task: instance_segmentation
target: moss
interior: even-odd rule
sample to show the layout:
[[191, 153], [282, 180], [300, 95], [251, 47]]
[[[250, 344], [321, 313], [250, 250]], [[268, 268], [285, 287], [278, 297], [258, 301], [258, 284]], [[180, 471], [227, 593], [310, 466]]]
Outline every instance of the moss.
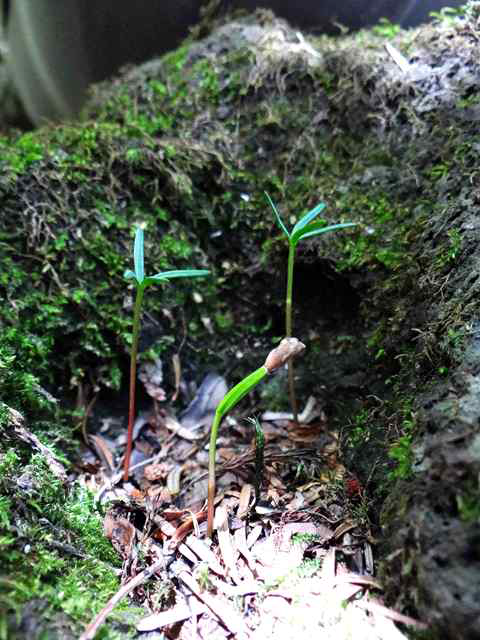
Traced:
[[220, 331], [227, 331], [231, 330], [234, 324], [234, 320], [233, 315], [229, 312], [224, 312], [218, 311], [215, 315], [215, 321], [216, 325]]
[[20, 136], [16, 141], [14, 145], [11, 145], [9, 140], [4, 137], [0, 137], [0, 148], [2, 151], [2, 165], [8, 167], [8, 170], [13, 174], [12, 176], [23, 173], [41, 160], [44, 155], [44, 147], [35, 134], [31, 133], [27, 133]]
[[[146, 223], [147, 230], [165, 222], [164, 209], [159, 207], [151, 213], [133, 205], [122, 210], [104, 199], [99, 206], [99, 198], [94, 189], [90, 196], [92, 205], [98, 207], [78, 217], [75, 223], [66, 225], [58, 209], [38, 217], [38, 227], [30, 216], [13, 215], [3, 224], [14, 225], [22, 233], [9, 244], [4, 273], [9, 274], [4, 283], [6, 296], [12, 303], [3, 310], [0, 320], [8, 327], [6, 339], [11, 343], [31, 341], [29, 368], [32, 373], [46, 373], [51, 384], [59, 372], [48, 362], [60, 342], [67, 347], [70, 366], [70, 382], [75, 385], [89, 372], [94, 372], [98, 384], [109, 386], [118, 385], [118, 371], [123, 365], [122, 352], [128, 343], [130, 328], [130, 313], [118, 314], [128, 298], [129, 287], [121, 278], [127, 264], [131, 241], [130, 230], [136, 222]], [[194, 258], [198, 262], [205, 263], [205, 258], [192, 240], [192, 232], [184, 229], [176, 222], [171, 222], [169, 234], [161, 234], [161, 241], [148, 248], [152, 264], [158, 269], [185, 264], [184, 260]], [[176, 295], [170, 297], [170, 302], [177, 305], [185, 303], [185, 285], [175, 286]], [[151, 308], [161, 309], [160, 295], [152, 299]], [[17, 260], [24, 253], [23, 270]], [[47, 191], [56, 189], [51, 184]], [[16, 341], [14, 333], [21, 337]]]
[[401, 424], [401, 434], [398, 438], [390, 447], [388, 454], [391, 459], [395, 461], [395, 467], [390, 473], [390, 477], [394, 479], [402, 478], [406, 479], [412, 475], [413, 454], [412, 445], [414, 434], [414, 425], [412, 420], [403, 420]]
[[[34, 247], [40, 273], [47, 274], [53, 296], [48, 308], [29, 293], [25, 298], [23, 316], [11, 314], [10, 322], [19, 321], [32, 334], [39, 334], [39, 327], [48, 326], [53, 337], [52, 350], [65, 339], [73, 346], [69, 359], [69, 378], [73, 386], [93, 373], [96, 383], [118, 387], [125, 364], [121, 352], [128, 342], [130, 318], [117, 313], [128, 302], [119, 277], [126, 263], [131, 225], [144, 220], [153, 239], [148, 252], [159, 269], [209, 254], [220, 266], [228, 255], [230, 265], [218, 272], [219, 279], [205, 285], [207, 291], [202, 308], [191, 305], [188, 325], [194, 337], [203, 329], [201, 317], [213, 316], [219, 329], [234, 316], [232, 342], [242, 341], [251, 333], [276, 324], [263, 318], [253, 321], [250, 313], [227, 314], [216, 306], [219, 288], [227, 296], [242, 290], [253, 303], [258, 289], [247, 272], [260, 244], [263, 248], [260, 258], [266, 279], [277, 272], [285, 257], [261, 194], [268, 188], [291, 223], [321, 198], [328, 203], [327, 220], [354, 219], [364, 223], [360, 230], [309, 244], [321, 259], [335, 261], [335, 268], [348, 274], [365, 269], [373, 274], [367, 302], [362, 309], [362, 322], [372, 336], [381, 334], [373, 356], [380, 369], [402, 354], [405, 369], [420, 354], [424, 366], [432, 371], [449, 365], [450, 354], [430, 345], [444, 343], [427, 330], [425, 347], [406, 344], [405, 333], [414, 322], [410, 309], [423, 294], [418, 274], [431, 256], [418, 257], [416, 238], [428, 234], [428, 221], [436, 207], [429, 196], [459, 162], [466, 167], [473, 149], [457, 144], [466, 127], [455, 120], [447, 130], [432, 117], [430, 134], [442, 151], [426, 158], [420, 153], [419, 118], [406, 111], [407, 103], [400, 80], [396, 96], [374, 61], [384, 36], [392, 37], [401, 51], [410, 46], [411, 36], [382, 23], [376, 30], [338, 40], [322, 38], [317, 41], [324, 55], [324, 64], [315, 66], [301, 58], [277, 59], [269, 49], [254, 51], [235, 32], [216, 53], [214, 39], [203, 46], [191, 42], [157, 62], [129, 73], [99, 90], [86, 115], [95, 119], [85, 125], [58, 128], [39, 135], [43, 145], [48, 138], [45, 191], [50, 191], [50, 166], [77, 189], [75, 213], [78, 228], [63, 229], [58, 212], [51, 218]], [[461, 251], [456, 229], [448, 229], [444, 243], [434, 249], [438, 259], [431, 276], [438, 281]], [[398, 126], [402, 118], [403, 158], [421, 178], [420, 186], [404, 188], [398, 180]], [[235, 233], [239, 253], [233, 257], [209, 237], [212, 229], [223, 235]], [[267, 316], [278, 312], [282, 304], [275, 291], [266, 293]], [[189, 299], [181, 291], [168, 300], [177, 308]], [[80, 285], [69, 282], [68, 274], [73, 272], [73, 255]], [[393, 120], [386, 106], [389, 100], [399, 104]], [[162, 297], [148, 310], [157, 316]], [[379, 104], [377, 94], [388, 96]], [[225, 345], [220, 331], [218, 344]], [[317, 113], [325, 114], [318, 124]]]
[[[43, 637], [57, 637], [54, 631], [60, 613], [67, 615], [63, 622], [71, 633], [80, 633], [102, 606], [118, 589], [118, 579], [114, 572], [94, 559], [78, 560], [64, 557], [37, 543], [32, 550], [26, 544], [22, 551], [14, 551], [11, 544], [3, 548], [3, 554], [8, 555], [8, 562], [2, 562], [2, 571], [8, 571], [8, 579], [0, 584], [0, 600], [2, 607], [8, 614], [9, 625], [6, 629], [6, 638], [22, 637], [22, 606], [28, 602], [41, 600], [43, 604], [42, 618], [37, 627], [38, 632], [43, 633]], [[99, 636], [110, 640], [119, 637], [113, 630], [105, 628]], [[126, 606], [121, 604], [117, 610], [117, 616]], [[128, 634], [120, 637], [130, 637]], [[25, 560], [26, 552], [29, 557]]]
[[[80, 631], [118, 588], [118, 578], [114, 568], [120, 561], [102, 532], [102, 517], [96, 510], [92, 495], [85, 489], [76, 488], [66, 493], [41, 456], [22, 455], [11, 449], [0, 455], [0, 520], [2, 528], [0, 571], [9, 578], [0, 583], [0, 601], [9, 618], [12, 637], [18, 632], [24, 604], [33, 600], [44, 600], [46, 608], [42, 616], [42, 625], [51, 630], [60, 611], [68, 615], [69, 629]], [[114, 638], [115, 634], [107, 634], [103, 637]]]
[[[480, 523], [480, 485], [477, 477], [469, 476], [465, 480], [462, 487], [462, 490], [456, 494], [455, 499], [458, 512], [461, 521], [467, 524], [476, 524]], [[472, 450], [475, 446], [478, 448], [480, 440], [477, 435], [476, 440], [477, 444], [472, 444]]]

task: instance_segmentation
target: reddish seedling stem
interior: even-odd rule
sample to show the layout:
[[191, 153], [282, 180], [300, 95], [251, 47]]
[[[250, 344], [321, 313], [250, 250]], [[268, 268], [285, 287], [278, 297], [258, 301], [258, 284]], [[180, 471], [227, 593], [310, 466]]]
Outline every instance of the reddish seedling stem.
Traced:
[[129, 402], [127, 445], [124, 462], [124, 473], [123, 478], [124, 482], [128, 481], [130, 461], [133, 441], [133, 431], [135, 415], [136, 383], [136, 371], [139, 333], [141, 308], [144, 291], [144, 286], [140, 285], [137, 288], [137, 292], [135, 304], [133, 326], [131, 352], [130, 375]]

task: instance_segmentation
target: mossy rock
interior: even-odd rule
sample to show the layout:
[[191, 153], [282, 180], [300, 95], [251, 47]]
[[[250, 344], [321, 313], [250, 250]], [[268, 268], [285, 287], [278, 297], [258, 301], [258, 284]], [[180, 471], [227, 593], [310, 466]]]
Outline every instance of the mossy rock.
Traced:
[[37, 432], [51, 434], [56, 415], [43, 390], [68, 404], [78, 385], [118, 389], [124, 384], [131, 324], [132, 289], [121, 276], [130, 263], [134, 226], [142, 223], [146, 231], [146, 263], [153, 269], [192, 267], [212, 269], [212, 278], [148, 292], [142, 346], [167, 358], [185, 341], [183, 356], [193, 376], [210, 368], [227, 369], [233, 380], [260, 363], [268, 346], [282, 334], [286, 246], [267, 207], [262, 191], [269, 191], [289, 225], [320, 201], [326, 201], [325, 221], [358, 221], [356, 229], [312, 239], [299, 247], [295, 287], [295, 333], [309, 344], [308, 354], [298, 369], [302, 400], [312, 393], [321, 399], [330, 420], [341, 429], [345, 458], [372, 492], [377, 510], [386, 498], [382, 518], [385, 557], [394, 552], [395, 562], [384, 561], [384, 576], [389, 599], [430, 623], [438, 637], [478, 637], [478, 478], [480, 455], [477, 444], [480, 409], [475, 401], [480, 358], [477, 346], [479, 213], [479, 3], [469, 3], [462, 19], [443, 20], [409, 31], [375, 29], [341, 37], [305, 38], [266, 11], [214, 27], [208, 36], [97, 87], [82, 121], [3, 139], [0, 165], [2, 288], [5, 303], [0, 309], [2, 374], [6, 382], [0, 399], [26, 413]]

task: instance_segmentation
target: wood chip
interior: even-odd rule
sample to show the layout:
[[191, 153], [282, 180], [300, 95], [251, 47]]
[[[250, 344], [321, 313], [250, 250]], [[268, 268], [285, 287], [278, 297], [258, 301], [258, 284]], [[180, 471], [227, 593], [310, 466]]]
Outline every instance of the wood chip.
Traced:
[[201, 560], [207, 564], [210, 570], [211, 570], [220, 576], [226, 576], [225, 571], [217, 559], [213, 551], [208, 546], [206, 542], [193, 535], [191, 535], [186, 538], [185, 543], [198, 557]]
[[247, 537], [247, 549], [251, 549], [258, 539], [262, 533], [263, 529], [262, 525], [258, 524], [250, 531]]
[[236, 547], [240, 554], [244, 557], [251, 572], [255, 574], [255, 568], [256, 566], [255, 561], [251, 554], [247, 545], [246, 530], [245, 523], [243, 526], [235, 530], [234, 535], [235, 543]]
[[357, 523], [352, 521], [346, 520], [343, 522], [338, 526], [336, 528], [334, 532], [334, 537], [335, 539], [339, 539], [341, 537], [346, 533], [351, 530], [357, 527]]
[[321, 570], [321, 577], [327, 580], [332, 580], [335, 578], [336, 568], [336, 549], [332, 546], [327, 552], [323, 560]]
[[230, 606], [226, 601], [218, 597], [214, 597], [210, 594], [206, 592], [202, 592], [197, 582], [193, 576], [186, 571], [182, 571], [178, 576], [199, 599], [202, 602], [208, 606], [208, 607], [222, 623], [231, 633], [236, 634], [238, 638], [244, 638], [248, 637], [247, 628], [242, 619]]
[[428, 625], [422, 622], [408, 616], [402, 614], [377, 603], [372, 601], [360, 600], [355, 602], [356, 606], [374, 613], [379, 614], [400, 623], [420, 629], [427, 629]]
[[234, 544], [234, 541], [230, 533], [228, 523], [228, 515], [226, 509], [221, 505], [216, 509], [215, 516], [215, 528], [217, 532], [220, 550], [223, 561], [229, 574], [236, 583], [240, 582], [240, 577], [239, 577], [236, 565], [237, 551]]
[[194, 441], [203, 438], [203, 434], [196, 434], [181, 425], [176, 419], [171, 416], [166, 415], [164, 421], [164, 425], [168, 430], [182, 438], [190, 441]]
[[241, 519], [245, 518], [250, 510], [250, 502], [253, 491], [253, 486], [247, 483], [243, 485], [240, 493], [238, 509], [237, 510], [237, 517]]
[[140, 620], [136, 626], [137, 631], [142, 632], [146, 632], [156, 630], [176, 623], [187, 619], [192, 616], [199, 615], [210, 610], [206, 605], [196, 600], [192, 600], [190, 604], [177, 605], [166, 611], [148, 616]]
[[400, 53], [400, 51], [387, 42], [384, 46], [387, 52], [392, 58], [397, 65], [404, 73], [409, 73], [411, 66], [407, 59]]

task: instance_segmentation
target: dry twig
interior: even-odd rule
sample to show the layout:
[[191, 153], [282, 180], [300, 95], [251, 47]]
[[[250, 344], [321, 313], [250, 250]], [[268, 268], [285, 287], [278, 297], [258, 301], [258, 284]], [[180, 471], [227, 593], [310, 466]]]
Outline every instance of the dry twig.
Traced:
[[163, 557], [145, 569], [120, 588], [118, 592], [111, 598], [107, 604], [87, 627], [78, 640], [93, 640], [97, 632], [108, 616], [119, 602], [136, 588], [148, 580], [158, 571], [164, 567], [165, 562]]

